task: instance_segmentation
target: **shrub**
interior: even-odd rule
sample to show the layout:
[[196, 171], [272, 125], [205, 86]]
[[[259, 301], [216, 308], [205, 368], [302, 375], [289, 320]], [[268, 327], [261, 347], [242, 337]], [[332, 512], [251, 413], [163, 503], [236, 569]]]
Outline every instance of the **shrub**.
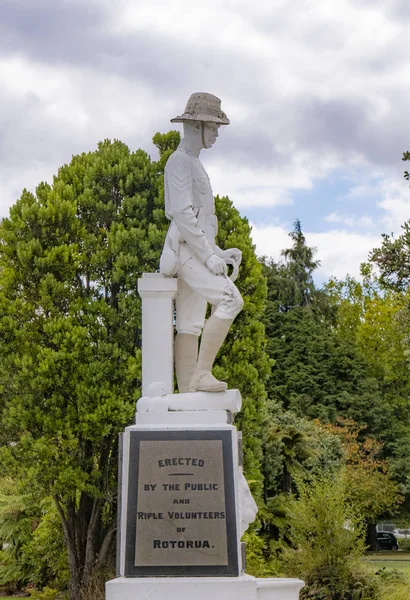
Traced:
[[31, 584], [35, 589], [54, 588], [61, 590], [67, 588], [69, 576], [66, 547], [64, 541], [61, 523], [54, 503], [49, 497], [40, 502], [30, 495], [21, 493], [19, 483], [9, 478], [0, 478], [0, 537], [3, 547], [0, 551], [0, 584], [9, 593]]
[[410, 582], [399, 582], [397, 583], [391, 583], [387, 584], [381, 588], [376, 596], [377, 600], [409, 600], [409, 590]]
[[[67, 589], [69, 580], [69, 573], [67, 552], [65, 544], [60, 520], [54, 502], [50, 499], [45, 499], [42, 504], [43, 513], [37, 528], [33, 532], [30, 540], [24, 548], [24, 558], [30, 569], [30, 581], [38, 588], [49, 586], [47, 589], [56, 588], [59, 590]], [[43, 600], [52, 600], [45, 597]]]
[[2, 477], [0, 481], [0, 540], [2, 547], [0, 545], [0, 585], [10, 592], [19, 589], [29, 582], [30, 568], [24, 557], [24, 547], [30, 541], [33, 531], [37, 525], [40, 514], [40, 508], [29, 495], [21, 493], [17, 482], [10, 478]]
[[30, 596], [30, 600], [57, 600], [59, 594], [58, 590], [50, 588], [46, 586], [41, 590], [36, 589], [38, 588], [33, 587], [28, 589]]
[[243, 536], [243, 540], [246, 544], [246, 573], [255, 577], [267, 577], [278, 576], [277, 565], [269, 556], [269, 551], [264, 540], [254, 532], [247, 531]]
[[398, 542], [399, 548], [400, 550], [409, 551], [410, 553], [410, 539], [409, 537], [407, 538], [398, 538]]
[[377, 590], [375, 596], [376, 600], [409, 600], [410, 580], [407, 574], [402, 571], [395, 569], [388, 569], [384, 568], [376, 573], [378, 579], [377, 586]]
[[315, 600], [350, 600], [355, 592], [356, 598], [365, 598], [367, 584], [363, 583], [367, 576], [360, 567], [361, 558], [365, 550], [364, 537], [364, 529], [362, 521], [348, 502], [345, 487], [341, 477], [335, 478], [319, 478], [308, 485], [302, 481], [297, 482], [299, 497], [291, 499], [289, 504], [290, 536], [294, 549], [285, 550], [283, 565], [287, 575], [299, 577], [305, 581], [306, 587], [301, 594], [301, 598], [315, 598]]
[[100, 569], [93, 572], [91, 579], [87, 587], [81, 590], [81, 600], [105, 600], [105, 586], [106, 582], [114, 578], [115, 578], [115, 566], [107, 564], [105, 567]]

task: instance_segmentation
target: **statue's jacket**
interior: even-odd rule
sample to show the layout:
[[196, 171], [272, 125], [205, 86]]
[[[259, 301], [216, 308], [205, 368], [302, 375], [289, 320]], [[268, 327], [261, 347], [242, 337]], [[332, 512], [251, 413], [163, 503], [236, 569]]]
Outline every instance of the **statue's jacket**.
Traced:
[[216, 251], [215, 240], [217, 232], [217, 219], [215, 213], [214, 198], [209, 178], [199, 159], [189, 152], [183, 149], [177, 149], [168, 159], [165, 169], [164, 185], [165, 207], [165, 214], [171, 221], [166, 238], [160, 264], [160, 271], [166, 275], [174, 275], [178, 270], [181, 261], [185, 262], [192, 256], [196, 256], [203, 264]]

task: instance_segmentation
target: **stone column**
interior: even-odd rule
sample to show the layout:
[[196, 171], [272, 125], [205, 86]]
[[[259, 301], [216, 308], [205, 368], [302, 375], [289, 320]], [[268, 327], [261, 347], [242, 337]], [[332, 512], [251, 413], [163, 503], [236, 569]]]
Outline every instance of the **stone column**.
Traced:
[[172, 394], [174, 390], [173, 357], [173, 349], [174, 329], [173, 325], [174, 307], [173, 301], [177, 291], [177, 279], [166, 277], [159, 273], [145, 273], [138, 281], [138, 291], [142, 300], [142, 396], [148, 395], [149, 386], [155, 382], [161, 383], [166, 394]]

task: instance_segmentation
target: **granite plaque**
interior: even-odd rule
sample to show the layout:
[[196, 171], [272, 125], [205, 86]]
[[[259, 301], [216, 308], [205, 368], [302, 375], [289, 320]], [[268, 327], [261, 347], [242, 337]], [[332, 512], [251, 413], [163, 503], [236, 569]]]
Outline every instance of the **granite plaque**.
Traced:
[[130, 435], [130, 451], [125, 575], [129, 577], [164, 576], [235, 576], [239, 574], [238, 563], [231, 431], [133, 431]]

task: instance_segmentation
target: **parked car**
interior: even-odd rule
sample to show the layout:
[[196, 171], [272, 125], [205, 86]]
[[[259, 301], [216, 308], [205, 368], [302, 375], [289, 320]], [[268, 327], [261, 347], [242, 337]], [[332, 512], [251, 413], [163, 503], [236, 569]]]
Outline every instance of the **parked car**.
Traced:
[[398, 550], [398, 543], [397, 539], [394, 534], [390, 532], [383, 531], [381, 532], [377, 532], [377, 543], [378, 549], [385, 550]]

